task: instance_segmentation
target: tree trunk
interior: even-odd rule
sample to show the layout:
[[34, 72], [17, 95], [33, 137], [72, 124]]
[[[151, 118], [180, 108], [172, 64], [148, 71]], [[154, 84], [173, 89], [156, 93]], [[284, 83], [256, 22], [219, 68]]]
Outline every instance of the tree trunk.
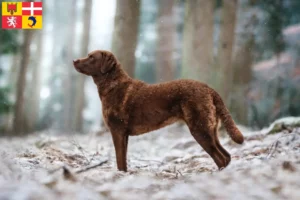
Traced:
[[[64, 55], [63, 48], [65, 41], [66, 40], [64, 36], [67, 30], [66, 29], [68, 22], [67, 17], [69, 13], [66, 8], [68, 1], [45, 1], [47, 2], [42, 4], [48, 8], [44, 13], [44, 23], [46, 28], [45, 20], [46, 22], [48, 18], [47, 26], [53, 26], [55, 31], [51, 31], [51, 38], [52, 48], [51, 52], [52, 58], [49, 63], [47, 67], [51, 69], [51, 73], [48, 79], [49, 87], [51, 94], [47, 101], [43, 118], [41, 126], [44, 128], [63, 129], [64, 127], [64, 117], [63, 110], [64, 98], [63, 93], [64, 91], [62, 85], [64, 77], [62, 76], [63, 68], [64, 70], [63, 64], [66, 56]], [[59, 105], [59, 110], [54, 109], [54, 105]]]
[[184, 77], [193, 78], [204, 82], [208, 82], [211, 73], [212, 73], [211, 69], [213, 52], [213, 27], [214, 5], [214, 1], [208, 0], [195, 0], [191, 1], [185, 1], [185, 14], [183, 46], [182, 76]]
[[252, 79], [253, 51], [255, 43], [255, 31], [258, 21], [255, 11], [254, 3], [249, 6], [249, 1], [240, 0], [239, 6], [237, 26], [237, 35], [235, 41], [235, 49], [233, 59], [233, 82], [232, 86], [233, 90], [233, 96], [231, 106], [233, 114], [239, 123], [246, 125], [248, 124], [248, 107], [249, 107], [246, 96], [248, 91], [249, 86]]
[[112, 47], [112, 51], [116, 56], [129, 76], [134, 77], [135, 69], [135, 53], [137, 42], [139, 20], [140, 10], [140, 1], [134, 0], [117, 0], [116, 12], [115, 16], [114, 27]]
[[159, 13], [157, 21], [157, 33], [158, 37], [156, 53], [156, 81], [161, 82], [173, 80], [175, 77], [175, 61], [173, 57], [173, 53], [175, 50], [175, 37], [176, 32], [175, 15], [174, 11], [175, 1], [163, 0], [159, 0]]
[[28, 120], [28, 127], [30, 131], [34, 131], [38, 122], [39, 115], [40, 95], [41, 76], [40, 71], [42, 67], [42, 62], [43, 54], [42, 56], [43, 46], [43, 31], [40, 31], [36, 34], [38, 34], [37, 43], [37, 48], [35, 56], [36, 57], [36, 61], [37, 62], [33, 63], [32, 73], [31, 90], [30, 89], [31, 95], [27, 98], [29, 98], [29, 106], [30, 110], [28, 113], [30, 114], [30, 118]]
[[72, 47], [75, 39], [75, 30], [76, 6], [77, 0], [70, 2], [71, 5], [70, 10], [70, 14], [69, 19], [71, 19], [70, 24], [67, 26], [69, 27], [67, 31], [66, 32], [66, 36], [67, 42], [64, 50], [66, 53], [66, 69], [64, 83], [64, 94], [63, 92], [64, 97], [63, 110], [64, 110], [63, 115], [64, 113], [64, 131], [70, 131], [73, 129], [72, 124], [72, 117], [74, 113], [72, 104], [74, 103], [72, 100], [72, 94], [73, 96], [72, 89], [72, 83], [74, 83], [74, 81], [72, 80], [74, 72], [72, 61], [73, 59], [74, 52]]
[[16, 89], [16, 100], [15, 104], [14, 115], [13, 130], [16, 135], [21, 135], [27, 132], [26, 127], [26, 122], [24, 114], [24, 93], [26, 85], [26, 75], [30, 59], [30, 45], [33, 37], [34, 31], [30, 30], [24, 30], [24, 40], [23, 45], [21, 51], [21, 59], [19, 72], [17, 84]]
[[233, 74], [232, 65], [232, 56], [235, 32], [236, 13], [237, 9], [237, 0], [223, 0], [223, 6], [221, 12], [221, 19], [220, 34], [218, 52], [217, 65], [220, 76], [216, 78], [221, 80], [218, 89], [225, 102], [229, 103], [230, 94], [231, 90], [230, 89], [232, 85], [232, 72]]
[[[84, 90], [85, 76], [81, 75], [78, 76], [75, 104], [75, 117], [74, 122], [75, 122], [74, 126], [76, 131], [78, 132], [82, 132], [83, 130], [83, 114], [85, 99]], [[90, 29], [91, 19], [92, 5], [93, 1], [92, 0], [89, 0], [85, 1], [84, 9], [83, 26], [83, 30], [84, 30], [81, 41], [82, 41], [81, 50], [80, 54], [83, 56], [87, 55], [90, 38]]]
[[252, 50], [254, 46], [254, 36], [251, 36], [239, 49], [236, 54], [233, 65], [234, 68], [232, 88], [233, 96], [231, 103], [231, 109], [234, 115], [238, 122], [242, 124], [247, 125], [248, 121], [248, 107], [247, 98], [246, 98], [251, 79], [252, 79], [252, 72], [253, 56], [253, 52]]

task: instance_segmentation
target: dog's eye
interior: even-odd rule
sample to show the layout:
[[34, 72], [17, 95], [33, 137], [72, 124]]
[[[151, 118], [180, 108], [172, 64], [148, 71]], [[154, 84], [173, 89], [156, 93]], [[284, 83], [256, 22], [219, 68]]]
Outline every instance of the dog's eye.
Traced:
[[89, 58], [89, 59], [93, 60], [94, 58], [94, 57], [90, 55]]

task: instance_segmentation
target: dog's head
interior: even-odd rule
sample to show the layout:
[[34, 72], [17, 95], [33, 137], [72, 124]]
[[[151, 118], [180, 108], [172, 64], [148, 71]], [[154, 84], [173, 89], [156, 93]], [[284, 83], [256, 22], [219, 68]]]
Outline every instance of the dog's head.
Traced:
[[110, 52], [102, 50], [97, 50], [88, 54], [88, 56], [84, 58], [78, 59], [73, 61], [74, 66], [77, 71], [86, 75], [93, 76], [97, 76], [108, 73], [116, 68], [118, 64], [118, 62], [114, 55]]

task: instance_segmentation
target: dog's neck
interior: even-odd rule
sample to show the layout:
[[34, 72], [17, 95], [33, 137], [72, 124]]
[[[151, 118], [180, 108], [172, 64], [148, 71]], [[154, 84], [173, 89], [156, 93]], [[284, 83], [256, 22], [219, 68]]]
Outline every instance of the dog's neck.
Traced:
[[113, 90], [120, 84], [124, 83], [125, 82], [132, 81], [132, 80], [121, 67], [117, 67], [113, 72], [111, 72], [97, 76], [92, 76], [92, 77], [94, 81], [97, 86], [98, 91], [100, 98], [106, 95]]

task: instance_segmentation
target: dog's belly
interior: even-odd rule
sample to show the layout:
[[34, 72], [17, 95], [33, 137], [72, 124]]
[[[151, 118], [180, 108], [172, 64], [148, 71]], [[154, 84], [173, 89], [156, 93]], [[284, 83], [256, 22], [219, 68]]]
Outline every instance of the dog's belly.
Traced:
[[175, 117], [170, 117], [163, 120], [158, 121], [160, 120], [143, 121], [139, 121], [133, 124], [132, 130], [130, 135], [132, 136], [136, 135], [140, 135], [148, 132], [156, 130], [171, 124], [176, 122], [176, 121], [180, 120], [179, 118]]
[[157, 89], [155, 96], [154, 93], [155, 92], [147, 91], [142, 95], [147, 97], [142, 99], [144, 100], [138, 99], [135, 100], [136, 104], [132, 106], [130, 118], [129, 122], [130, 130], [132, 130], [130, 135], [137, 135], [149, 132], [164, 127], [173, 123], [181, 119], [182, 119], [181, 98], [175, 95], [168, 95]]

